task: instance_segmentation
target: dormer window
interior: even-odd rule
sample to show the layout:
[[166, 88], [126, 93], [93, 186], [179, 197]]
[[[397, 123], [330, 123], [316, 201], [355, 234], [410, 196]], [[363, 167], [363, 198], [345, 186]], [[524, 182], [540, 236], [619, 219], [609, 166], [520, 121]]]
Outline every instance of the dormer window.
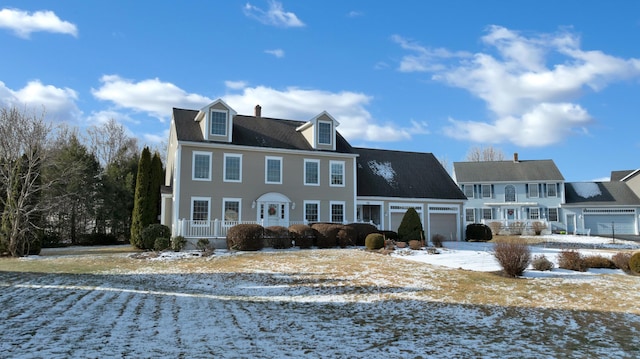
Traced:
[[216, 136], [227, 136], [227, 111], [211, 109], [210, 114], [210, 134]]
[[332, 124], [331, 122], [323, 121], [318, 121], [318, 144], [325, 145], [331, 145], [332, 143], [332, 139], [333, 135], [332, 130]]

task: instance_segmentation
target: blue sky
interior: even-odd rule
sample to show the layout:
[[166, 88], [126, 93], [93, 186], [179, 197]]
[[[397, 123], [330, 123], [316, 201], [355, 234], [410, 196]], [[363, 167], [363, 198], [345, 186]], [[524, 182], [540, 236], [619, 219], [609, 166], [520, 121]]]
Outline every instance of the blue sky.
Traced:
[[640, 169], [640, 1], [400, 1], [392, 3], [365, 1], [154, 1], [0, 1], [0, 104], [43, 109], [51, 120], [68, 122], [83, 129], [114, 117], [144, 144], [157, 147], [167, 138], [172, 107], [197, 109], [220, 97], [241, 114], [252, 115], [255, 104], [261, 104], [263, 116], [307, 121], [325, 109], [342, 124], [337, 128], [354, 146], [428, 152], [449, 163], [463, 161], [471, 147], [492, 146], [503, 151], [508, 159], [517, 151], [521, 159], [553, 159], [568, 181], [603, 180], [613, 170]]

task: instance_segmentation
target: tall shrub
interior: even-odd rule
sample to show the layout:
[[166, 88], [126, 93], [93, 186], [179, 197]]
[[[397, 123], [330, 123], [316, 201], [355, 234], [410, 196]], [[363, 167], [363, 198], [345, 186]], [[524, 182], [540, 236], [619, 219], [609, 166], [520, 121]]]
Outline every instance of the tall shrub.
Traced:
[[151, 185], [151, 156], [149, 148], [145, 147], [141, 154], [138, 167], [135, 192], [134, 197], [134, 206], [132, 215], [131, 234], [130, 241], [133, 246], [140, 248], [144, 248], [141, 237], [143, 229], [154, 222], [153, 214], [149, 210], [149, 196]]
[[398, 235], [401, 241], [407, 242], [411, 240], [417, 240], [421, 241], [424, 240], [424, 233], [420, 217], [416, 210], [411, 206], [405, 213], [398, 229]]
[[494, 245], [494, 256], [503, 269], [506, 275], [513, 277], [517, 277], [522, 275], [531, 262], [531, 253], [529, 247], [524, 243], [514, 240], [506, 240], [508, 241], [499, 242]]

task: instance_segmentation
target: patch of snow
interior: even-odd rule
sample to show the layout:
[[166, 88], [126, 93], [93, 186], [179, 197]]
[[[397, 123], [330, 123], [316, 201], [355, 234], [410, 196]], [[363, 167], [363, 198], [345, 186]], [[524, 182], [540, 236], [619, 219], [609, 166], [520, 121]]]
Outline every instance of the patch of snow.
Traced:
[[578, 182], [574, 183], [571, 183], [578, 196], [586, 199], [598, 196], [602, 194], [599, 187], [597, 183], [593, 182]]
[[385, 162], [381, 163], [374, 160], [368, 161], [368, 165], [373, 172], [375, 174], [385, 179], [388, 183], [393, 184], [394, 180], [396, 174], [390, 162]]

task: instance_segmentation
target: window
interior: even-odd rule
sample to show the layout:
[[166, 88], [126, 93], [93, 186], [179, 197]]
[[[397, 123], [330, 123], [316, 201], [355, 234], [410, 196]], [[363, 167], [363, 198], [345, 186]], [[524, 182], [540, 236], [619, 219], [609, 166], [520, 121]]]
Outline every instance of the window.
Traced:
[[492, 198], [492, 185], [489, 185], [483, 184], [481, 190], [482, 188], [482, 194], [483, 198]]
[[557, 222], [558, 220], [558, 208], [549, 208], [548, 211], [548, 220], [552, 222]]
[[547, 197], [557, 197], [557, 188], [555, 183], [551, 183], [547, 184]]
[[466, 197], [469, 198], [473, 198], [474, 196], [474, 185], [469, 184], [465, 184], [463, 188], [464, 188], [464, 192]]
[[538, 185], [537, 183], [533, 183], [528, 185], [528, 191], [529, 197], [534, 198], [540, 197], [539, 196], [539, 190]]
[[331, 202], [330, 205], [330, 211], [331, 209], [330, 216], [331, 222], [336, 223], [344, 223], [344, 206], [345, 206], [344, 202]]
[[483, 210], [482, 208], [483, 219], [493, 219], [492, 210], [491, 208], [484, 208]]
[[208, 225], [205, 223], [201, 223], [211, 220], [209, 215], [210, 211], [210, 198], [200, 197], [192, 197], [191, 202], [191, 220], [194, 221], [193, 225]]
[[241, 172], [242, 155], [236, 154], [224, 154], [224, 182], [242, 182], [242, 170]]
[[265, 182], [273, 184], [282, 184], [282, 157], [265, 157], [265, 169], [266, 167], [265, 176]]
[[465, 221], [468, 222], [475, 222], [475, 209], [473, 208], [468, 208], [466, 209], [465, 210]]
[[515, 186], [513, 185], [508, 185], [506, 186], [505, 187], [505, 202], [516, 202], [516, 193]]
[[535, 220], [540, 219], [540, 212], [539, 208], [529, 208], [529, 219]]
[[222, 136], [227, 136], [227, 111], [215, 110], [212, 109], [210, 112], [210, 123], [211, 135]]
[[319, 171], [320, 161], [316, 160], [304, 159], [304, 185], [319, 185]]
[[318, 222], [319, 220], [319, 205], [320, 205], [318, 201], [305, 201], [304, 204], [304, 217], [307, 222]]
[[205, 181], [206, 180], [211, 180], [211, 160], [212, 156], [211, 153], [194, 151], [193, 153], [192, 166], [192, 179], [195, 180]]
[[319, 121], [318, 124], [318, 143], [320, 144], [327, 145], [331, 145], [332, 143], [332, 124], [331, 122]]
[[345, 163], [338, 161], [330, 161], [330, 186], [344, 186], [344, 169]]
[[223, 205], [224, 221], [234, 221], [232, 222], [240, 221], [240, 199], [230, 198], [224, 198], [223, 201]]

